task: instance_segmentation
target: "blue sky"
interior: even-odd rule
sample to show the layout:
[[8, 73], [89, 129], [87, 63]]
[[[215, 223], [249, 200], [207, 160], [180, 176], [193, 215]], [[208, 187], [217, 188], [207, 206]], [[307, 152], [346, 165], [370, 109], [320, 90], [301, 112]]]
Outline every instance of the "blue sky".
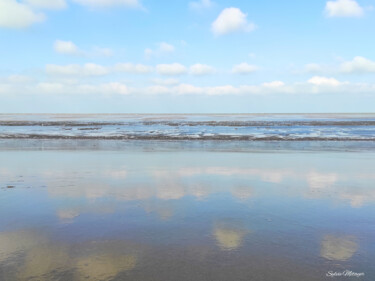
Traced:
[[207, 0], [185, 1], [113, 0], [0, 0], [0, 112], [61, 112], [72, 113], [101, 112], [187, 113], [206, 112], [240, 113], [279, 112], [374, 112], [375, 104], [375, 19], [374, 0], [245, 1], [219, 1]]

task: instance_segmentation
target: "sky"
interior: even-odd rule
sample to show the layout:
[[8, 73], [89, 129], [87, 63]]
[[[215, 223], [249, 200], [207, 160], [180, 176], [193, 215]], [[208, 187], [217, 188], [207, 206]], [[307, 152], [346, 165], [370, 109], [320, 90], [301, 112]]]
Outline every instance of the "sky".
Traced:
[[334, 112], [375, 112], [375, 0], [311, 0], [297, 1], [263, 0], [195, 0], [188, 1], [146, 0], [0, 0], [0, 112], [5, 113], [273, 113]]

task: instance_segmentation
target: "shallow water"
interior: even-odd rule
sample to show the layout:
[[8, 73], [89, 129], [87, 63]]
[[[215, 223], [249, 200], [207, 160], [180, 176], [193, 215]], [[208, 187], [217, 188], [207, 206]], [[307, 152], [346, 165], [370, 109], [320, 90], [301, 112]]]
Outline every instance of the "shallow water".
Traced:
[[[147, 148], [147, 144], [126, 149], [113, 147], [109, 149], [60, 149], [55, 145], [44, 151], [35, 145], [26, 150], [8, 150], [4, 144], [0, 148], [0, 280], [232, 280], [375, 280], [375, 151], [371, 149], [346, 152], [332, 149], [308, 151], [285, 149], [240, 150], [240, 144], [228, 150], [185, 147], [177, 146], [170, 149]], [[327, 272], [342, 272], [346, 270], [366, 274], [360, 277], [326, 277]]]
[[177, 115], [143, 114], [72, 115], [66, 114], [0, 114], [0, 139], [92, 139], [115, 139], [119, 140], [132, 139], [153, 140], [157, 139], [170, 140], [252, 140], [256, 141], [273, 140], [347, 140], [375, 141], [375, 114], [257, 114], [217, 115], [181, 114]]

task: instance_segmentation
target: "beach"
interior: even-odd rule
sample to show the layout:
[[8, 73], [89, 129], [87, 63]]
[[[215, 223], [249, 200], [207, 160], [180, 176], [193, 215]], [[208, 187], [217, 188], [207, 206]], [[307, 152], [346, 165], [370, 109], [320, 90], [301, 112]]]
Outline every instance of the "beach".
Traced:
[[60, 116], [2, 116], [0, 121], [0, 280], [266, 280], [374, 280], [375, 239], [374, 235], [375, 207], [375, 152], [374, 115], [266, 116], [146, 116], [66, 116], [62, 122]]
[[177, 1], [124, 0], [0, 0], [0, 281], [375, 281], [375, 51], [375, 0], [245, 1], [193, 0]]

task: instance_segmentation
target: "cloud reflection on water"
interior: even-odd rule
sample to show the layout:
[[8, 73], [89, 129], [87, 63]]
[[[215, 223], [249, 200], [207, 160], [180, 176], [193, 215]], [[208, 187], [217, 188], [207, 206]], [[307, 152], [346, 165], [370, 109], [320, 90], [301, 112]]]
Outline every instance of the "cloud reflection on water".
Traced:
[[0, 233], [0, 263], [8, 261], [16, 267], [10, 280], [35, 280], [41, 281], [58, 280], [61, 278], [65, 280], [109, 280], [115, 277], [122, 272], [131, 270], [135, 268], [137, 264], [137, 257], [133, 254], [126, 254], [128, 248], [134, 253], [134, 246], [129, 246], [125, 243], [121, 242], [101, 242], [85, 244], [76, 244], [59, 243], [53, 242], [53, 238], [36, 231], [19, 231], [17, 232], [6, 232]]
[[216, 239], [217, 243], [221, 250], [228, 251], [235, 250], [239, 248], [243, 242], [245, 236], [251, 232], [244, 228], [242, 224], [230, 221], [223, 221], [216, 223], [213, 229], [213, 235]]
[[345, 261], [351, 258], [356, 252], [358, 248], [358, 245], [356, 241], [355, 237], [349, 236], [340, 236], [326, 235], [323, 239], [321, 245], [321, 256], [329, 260]]
[[[369, 166], [372, 160], [362, 161], [362, 155], [344, 158], [309, 154], [255, 154], [205, 154], [209, 158], [192, 157], [188, 152], [171, 156], [146, 153], [140, 158], [121, 155], [115, 162], [113, 153], [103, 153], [98, 157], [90, 158], [90, 154], [68, 154], [67, 161], [60, 153], [46, 152], [38, 163], [28, 163], [26, 159], [9, 158], [8, 168], [0, 169], [0, 179], [2, 210], [13, 208], [8, 214], [0, 217], [6, 221], [0, 234], [0, 266], [13, 260], [17, 261], [17, 277], [24, 278], [31, 276], [47, 281], [51, 273], [71, 275], [71, 280], [95, 280], [110, 279], [141, 266], [145, 247], [149, 249], [152, 257], [158, 256], [160, 249], [173, 250], [182, 254], [188, 248], [200, 249], [200, 245], [204, 245], [207, 252], [202, 259], [202, 268], [218, 255], [261, 253], [267, 249], [275, 256], [293, 252], [296, 260], [306, 247], [315, 247], [308, 256], [321, 257], [328, 262], [352, 261], [359, 248], [359, 238], [350, 234], [368, 230], [368, 226], [356, 232], [346, 221], [362, 223], [369, 215], [360, 211], [375, 204], [374, 177]], [[47, 237], [50, 230], [55, 231], [55, 235], [65, 237], [66, 241], [56, 241], [54, 237]], [[141, 248], [131, 247], [125, 243], [125, 239], [142, 244]], [[324, 236], [321, 241], [315, 238], [328, 230], [338, 234]], [[22, 229], [45, 227], [40, 233]], [[14, 182], [15, 188], [10, 191], [3, 187]], [[275, 249], [267, 245], [275, 240]], [[88, 241], [75, 242], [79, 238]], [[20, 175], [23, 182], [18, 182]]]

